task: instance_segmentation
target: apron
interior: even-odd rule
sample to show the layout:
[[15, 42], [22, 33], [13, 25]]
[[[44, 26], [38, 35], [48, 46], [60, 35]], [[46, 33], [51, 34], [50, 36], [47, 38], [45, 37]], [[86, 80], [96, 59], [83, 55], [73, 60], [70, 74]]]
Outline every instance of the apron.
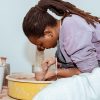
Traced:
[[[61, 52], [59, 43], [58, 42], [57, 50], [55, 56], [57, 59], [58, 64], [59, 62], [58, 67], [59, 68], [67, 68], [65, 69], [70, 68], [76, 68], [77, 66], [72, 62], [67, 62], [64, 56], [63, 57], [63, 53]], [[67, 55], [67, 54], [66, 53], [66, 55]]]

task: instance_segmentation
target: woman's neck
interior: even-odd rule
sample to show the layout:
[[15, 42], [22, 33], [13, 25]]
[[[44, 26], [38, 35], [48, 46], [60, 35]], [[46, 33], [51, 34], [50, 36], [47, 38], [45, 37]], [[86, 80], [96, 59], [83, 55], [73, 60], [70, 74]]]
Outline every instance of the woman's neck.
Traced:
[[61, 25], [61, 20], [59, 20], [58, 19], [57, 24], [58, 29], [60, 29]]
[[58, 39], [59, 39], [59, 36], [61, 24], [61, 20], [57, 20], [57, 26], [56, 26]]

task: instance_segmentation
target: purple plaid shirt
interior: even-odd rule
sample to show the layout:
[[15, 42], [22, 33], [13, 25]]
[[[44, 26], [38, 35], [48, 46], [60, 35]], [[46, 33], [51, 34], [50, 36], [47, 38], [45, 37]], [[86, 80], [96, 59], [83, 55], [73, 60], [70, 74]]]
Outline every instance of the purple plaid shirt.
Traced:
[[95, 28], [91, 25], [90, 25], [81, 17], [77, 15], [74, 15], [74, 13], [71, 17], [67, 17], [64, 19], [60, 29], [59, 40], [61, 52], [62, 52], [67, 62], [74, 62], [77, 66], [81, 72], [90, 72], [96, 67], [98, 67], [98, 60], [100, 60], [100, 24], [98, 23], [94, 24], [96, 25], [96, 28]]

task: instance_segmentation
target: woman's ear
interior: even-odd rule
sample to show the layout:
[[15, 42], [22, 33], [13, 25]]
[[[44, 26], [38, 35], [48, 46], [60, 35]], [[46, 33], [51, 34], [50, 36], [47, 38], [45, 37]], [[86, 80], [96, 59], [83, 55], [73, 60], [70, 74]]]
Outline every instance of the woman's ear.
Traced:
[[47, 36], [49, 37], [53, 37], [53, 33], [52, 32], [48, 32], [48, 33], [43, 34]]
[[47, 27], [44, 32], [44, 36], [53, 37], [53, 33], [51, 29]]

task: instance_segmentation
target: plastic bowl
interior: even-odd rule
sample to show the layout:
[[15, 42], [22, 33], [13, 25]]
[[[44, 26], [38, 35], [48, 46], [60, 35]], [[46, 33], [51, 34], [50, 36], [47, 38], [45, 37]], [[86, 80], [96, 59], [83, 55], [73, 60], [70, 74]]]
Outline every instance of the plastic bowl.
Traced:
[[35, 81], [34, 78], [35, 75], [33, 73], [31, 74], [21, 74], [23, 73], [19, 74], [20, 73], [16, 74], [9, 75], [6, 77], [8, 80], [8, 95], [13, 98], [17, 99], [26, 100], [32, 100], [33, 97], [40, 91], [48, 85], [52, 83], [54, 81]]

